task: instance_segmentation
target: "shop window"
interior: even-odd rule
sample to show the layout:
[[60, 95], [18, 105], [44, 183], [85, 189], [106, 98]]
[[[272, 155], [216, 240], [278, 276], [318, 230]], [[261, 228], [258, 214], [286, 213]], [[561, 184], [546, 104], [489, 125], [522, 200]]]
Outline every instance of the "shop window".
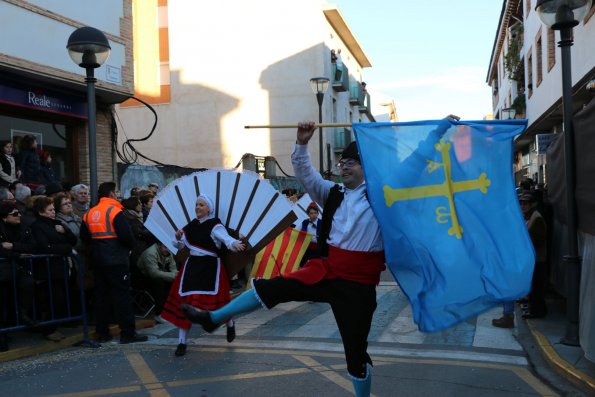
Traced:
[[[13, 154], [18, 169], [22, 158], [21, 147], [26, 136], [30, 136], [34, 137], [37, 143], [37, 151], [43, 161], [51, 156], [51, 163], [45, 162], [53, 172], [56, 181], [64, 183], [72, 183], [74, 179], [73, 148], [69, 126], [62, 124], [55, 124], [21, 118], [0, 115], [0, 141], [8, 141], [13, 143]], [[42, 179], [40, 174], [38, 184], [42, 184]]]

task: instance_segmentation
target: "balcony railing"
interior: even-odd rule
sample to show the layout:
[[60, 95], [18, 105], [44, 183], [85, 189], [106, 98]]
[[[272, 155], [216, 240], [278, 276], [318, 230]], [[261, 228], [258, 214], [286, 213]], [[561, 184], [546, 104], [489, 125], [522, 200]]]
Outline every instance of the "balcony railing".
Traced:
[[364, 106], [360, 105], [359, 108], [360, 113], [370, 113], [370, 108], [371, 110], [370, 103], [370, 94], [367, 92], [366, 92], [362, 95], [364, 95]]
[[349, 76], [348, 69], [345, 65], [341, 63], [342, 64], [332, 63], [332, 85], [334, 90], [340, 92], [349, 91]]
[[350, 85], [350, 97], [349, 101], [352, 105], [356, 105], [361, 107], [365, 107], [365, 93], [360, 82], [352, 82]]
[[337, 151], [343, 150], [346, 147], [352, 142], [351, 130], [349, 128], [342, 127], [338, 128], [335, 128], [334, 133], [334, 150]]

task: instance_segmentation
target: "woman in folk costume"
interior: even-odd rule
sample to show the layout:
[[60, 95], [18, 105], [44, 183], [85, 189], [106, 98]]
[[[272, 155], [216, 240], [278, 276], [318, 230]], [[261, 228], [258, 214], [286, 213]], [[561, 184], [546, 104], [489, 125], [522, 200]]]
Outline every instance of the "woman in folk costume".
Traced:
[[[207, 195], [199, 195], [195, 206], [196, 218], [182, 229], [177, 231], [175, 244], [179, 248], [187, 247], [190, 251], [187, 259], [174, 281], [161, 315], [166, 320], [179, 327], [179, 343], [175, 352], [175, 356], [183, 356], [186, 351], [186, 335], [192, 324], [183, 314], [179, 308], [183, 302], [202, 310], [215, 310], [230, 302], [230, 287], [227, 273], [219, 257], [223, 244], [230, 250], [234, 252], [243, 251], [246, 247], [244, 243], [231, 237], [219, 219], [214, 217], [214, 203]], [[227, 341], [232, 342], [235, 337], [235, 323], [230, 317], [227, 321]]]

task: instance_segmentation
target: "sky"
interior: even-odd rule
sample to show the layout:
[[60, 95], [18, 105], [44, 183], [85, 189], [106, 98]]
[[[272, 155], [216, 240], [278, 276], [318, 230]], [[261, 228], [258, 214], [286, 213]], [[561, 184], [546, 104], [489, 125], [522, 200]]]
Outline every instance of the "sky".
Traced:
[[399, 121], [410, 121], [442, 118], [450, 114], [455, 114], [463, 120], [480, 120], [492, 112], [492, 94], [486, 80], [490, 58], [496, 34], [503, 1], [497, 0], [329, 0], [338, 6], [347, 23], [370, 60], [373, 67], [363, 69], [363, 78], [371, 94], [382, 93], [394, 99]]

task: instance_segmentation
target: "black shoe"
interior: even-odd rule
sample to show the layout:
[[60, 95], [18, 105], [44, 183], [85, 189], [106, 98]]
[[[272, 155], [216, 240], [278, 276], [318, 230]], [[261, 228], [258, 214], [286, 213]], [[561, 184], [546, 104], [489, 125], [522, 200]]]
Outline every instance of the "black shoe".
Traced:
[[196, 324], [200, 324], [206, 332], [211, 333], [218, 328], [218, 325], [213, 322], [208, 311], [202, 311], [198, 310], [192, 306], [185, 303], [181, 303], [180, 309], [189, 321]]
[[235, 324], [232, 326], [227, 326], [227, 330], [226, 335], [227, 342], [232, 343], [236, 336], [235, 325]]
[[121, 336], [120, 339], [120, 344], [126, 344], [140, 342], [144, 342], [148, 340], [148, 336], [144, 335], [140, 335], [135, 333], [133, 336], [127, 337]]
[[492, 325], [499, 328], [514, 328], [514, 316], [512, 315], [504, 315], [500, 318], [492, 320]]
[[110, 334], [98, 334], [97, 338], [95, 340], [100, 343], [105, 343], [111, 341], [113, 338], [114, 337]]
[[5, 334], [0, 334], [0, 352], [5, 352], [9, 350], [8, 341], [8, 336]]
[[179, 343], [177, 347], [174, 354], [175, 356], [180, 357], [185, 355], [187, 349], [187, 345], [182, 343]]

